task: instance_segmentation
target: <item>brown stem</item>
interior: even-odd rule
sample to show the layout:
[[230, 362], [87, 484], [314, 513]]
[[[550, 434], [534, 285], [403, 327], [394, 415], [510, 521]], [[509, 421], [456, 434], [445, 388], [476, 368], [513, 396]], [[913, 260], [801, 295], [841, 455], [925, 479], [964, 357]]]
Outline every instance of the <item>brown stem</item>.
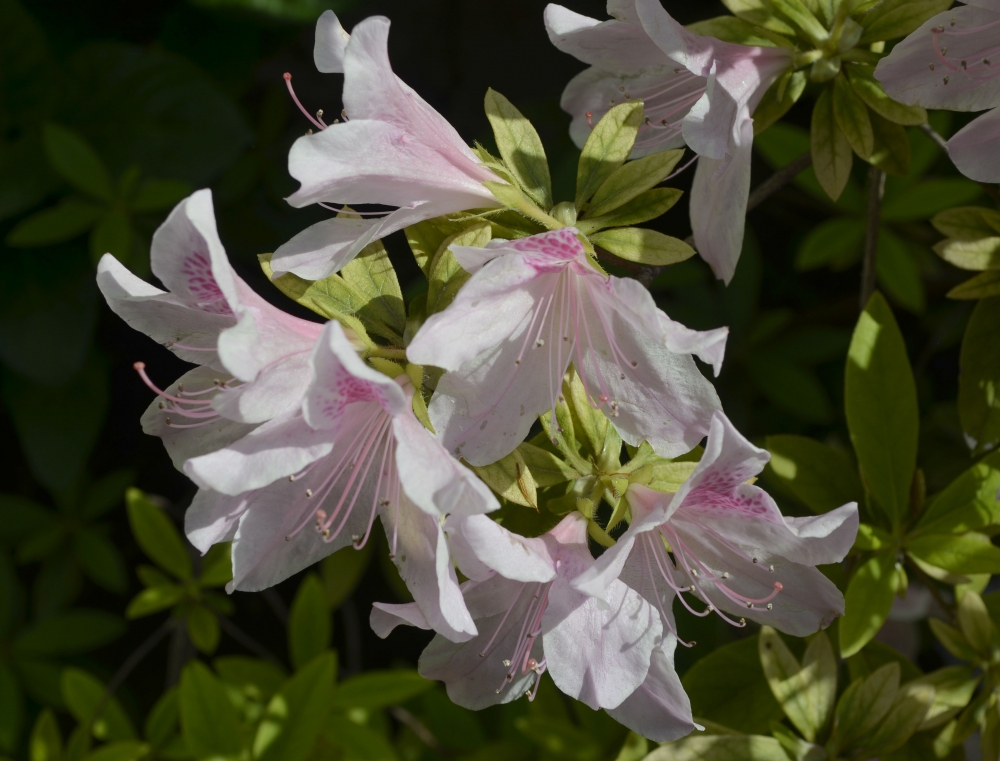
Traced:
[[867, 213], [867, 226], [861, 284], [860, 301], [860, 310], [864, 310], [875, 289], [876, 279], [876, 263], [882, 199], [884, 194], [885, 174], [876, 167], [872, 166], [869, 171], [868, 180], [869, 191]]

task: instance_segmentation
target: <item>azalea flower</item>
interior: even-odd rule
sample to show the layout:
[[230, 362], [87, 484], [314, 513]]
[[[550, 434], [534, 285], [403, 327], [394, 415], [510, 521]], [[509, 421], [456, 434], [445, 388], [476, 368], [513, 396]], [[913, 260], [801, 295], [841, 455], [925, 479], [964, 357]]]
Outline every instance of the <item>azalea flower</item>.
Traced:
[[889, 95], [900, 102], [929, 108], [962, 111], [989, 111], [971, 122], [948, 141], [949, 155], [961, 173], [979, 182], [1000, 183], [1000, 3], [996, 0], [965, 0], [966, 4], [934, 16], [894, 47], [890, 55], [879, 62], [875, 74]]
[[544, 14], [550, 39], [559, 49], [592, 66], [570, 81], [562, 97], [562, 108], [572, 115], [571, 137], [581, 147], [589, 134], [591, 124], [611, 107], [628, 99], [642, 99], [646, 118], [632, 151], [633, 159], [686, 144], [699, 156], [691, 197], [691, 220], [696, 248], [720, 279], [730, 282], [741, 250], [749, 189], [754, 110], [771, 84], [791, 66], [791, 53], [786, 49], [736, 45], [689, 32], [672, 18], [656, 0], [609, 0], [607, 10], [615, 19], [601, 22], [550, 3]]
[[[668, 607], [675, 593], [692, 614], [704, 616], [714, 611], [731, 624], [743, 626], [747, 617], [797, 636], [805, 636], [829, 625], [845, 609], [842, 593], [814, 566], [842, 561], [854, 543], [859, 521], [856, 503], [850, 503], [818, 517], [785, 518], [767, 492], [747, 482], [762, 471], [770, 454], [749, 444], [721, 412], [714, 416], [702, 460], [676, 494], [663, 494], [633, 483], [625, 493], [632, 511], [632, 524], [616, 543], [572, 583], [576, 589], [599, 598], [619, 576], [641, 580], [645, 595]], [[708, 606], [698, 613], [685, 598], [685, 593]]]
[[647, 439], [657, 453], [669, 458], [690, 450], [703, 438], [719, 401], [713, 386], [701, 375], [691, 356], [692, 351], [719, 371], [722, 361], [727, 329], [699, 333], [672, 322], [656, 305], [648, 291], [635, 280], [604, 276], [590, 263], [575, 228], [568, 227], [484, 248], [454, 246], [451, 250], [464, 268], [473, 274], [447, 309], [428, 318], [406, 350], [410, 361], [445, 368], [429, 406], [430, 418], [444, 445], [474, 465], [490, 464], [512, 451], [526, 436], [536, 416], [556, 407], [566, 370], [573, 362], [594, 404], [606, 412], [624, 440], [634, 446]]
[[[321, 114], [314, 117], [303, 110], [320, 131], [298, 139], [289, 154], [289, 171], [302, 187], [286, 200], [297, 208], [312, 204], [381, 204], [400, 208], [380, 218], [338, 217], [314, 224], [277, 249], [271, 261], [276, 274], [290, 271], [309, 280], [321, 279], [340, 269], [370, 242], [423, 220], [468, 209], [494, 207], [500, 205], [482, 182], [502, 180], [482, 164], [445, 119], [391, 71], [387, 48], [390, 20], [378, 16], [365, 19], [347, 36], [333, 11], [325, 11], [317, 23], [315, 62], [321, 72], [344, 72], [343, 122], [325, 123]], [[291, 92], [290, 75], [285, 76]]]
[[269, 587], [348, 544], [361, 548], [368, 541], [377, 515], [382, 521], [392, 557], [422, 613], [435, 630], [456, 641], [476, 635], [476, 629], [462, 599], [441, 526], [443, 516], [483, 513], [498, 508], [497, 499], [473, 473], [453, 459], [415, 417], [411, 404], [413, 389], [405, 374], [394, 380], [365, 364], [338, 323], [328, 322], [310, 359], [312, 380], [299, 413], [275, 420], [229, 446], [188, 461], [186, 470], [202, 488], [186, 515], [186, 531], [191, 542], [203, 552], [216, 542], [232, 540], [233, 578], [230, 589], [254, 591]]
[[200, 365], [163, 391], [147, 375], [144, 363], [135, 363], [142, 380], [159, 395], [143, 417], [144, 430], [161, 437], [177, 468], [188, 459], [239, 439], [256, 426], [297, 408], [310, 381], [308, 358], [323, 325], [284, 314], [256, 294], [231, 268], [216, 229], [211, 191], [202, 189], [178, 204], [152, 238], [151, 269], [168, 290], [164, 292], [136, 277], [109, 253], [103, 256], [98, 267], [97, 283], [111, 309], [135, 329], [140, 330], [187, 361]]
[[[587, 546], [587, 518], [573, 512], [542, 537], [526, 538], [511, 533], [484, 515], [448, 521], [446, 526], [457, 563], [470, 579], [461, 586], [466, 603], [477, 624], [479, 635], [459, 644], [437, 635], [422, 654], [417, 668], [424, 678], [442, 680], [452, 701], [474, 711], [526, 695], [533, 701], [543, 673], [548, 672], [559, 689], [594, 709], [605, 708], [620, 722], [657, 740], [676, 739], [694, 729], [689, 703], [673, 667], [674, 638], [663, 638], [663, 626], [654, 606], [627, 585], [613, 579], [602, 602], [573, 588], [571, 581], [594, 563]], [[400, 623], [430, 629], [417, 606], [375, 603], [371, 618], [373, 630], [384, 638]]]

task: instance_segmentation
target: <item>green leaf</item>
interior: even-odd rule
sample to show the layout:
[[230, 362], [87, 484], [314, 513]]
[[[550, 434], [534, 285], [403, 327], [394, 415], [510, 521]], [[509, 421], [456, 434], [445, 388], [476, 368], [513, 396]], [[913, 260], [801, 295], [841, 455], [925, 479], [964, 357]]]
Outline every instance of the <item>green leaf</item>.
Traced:
[[770, 722], [781, 718], [783, 713], [765, 680], [758, 649], [758, 636], [753, 636], [726, 644], [709, 651], [693, 664], [683, 677], [682, 683], [690, 698], [693, 714], [700, 718], [724, 724], [740, 732], [761, 733], [769, 730]]
[[822, 632], [815, 637], [807, 649], [801, 666], [775, 630], [767, 626], [763, 626], [759, 638], [759, 653], [765, 677], [773, 694], [788, 718], [808, 742], [815, 742], [827, 724], [832, 714], [836, 693], [836, 681], [837, 663], [828, 639]]
[[184, 542], [174, 524], [164, 511], [158, 508], [139, 489], [131, 488], [126, 493], [127, 511], [132, 532], [144, 553], [165, 571], [184, 581], [192, 579], [192, 563]]
[[70, 240], [91, 229], [106, 210], [102, 207], [82, 199], [70, 197], [62, 200], [58, 205], [35, 213], [18, 223], [8, 234], [5, 241], [8, 246], [16, 248], [27, 248], [50, 245]]
[[859, 566], [850, 580], [845, 596], [845, 613], [839, 622], [839, 638], [842, 657], [847, 658], [861, 650], [876, 634], [887, 618], [898, 587], [900, 573], [897, 569], [894, 555], [890, 552], [883, 552], [873, 556]]
[[117, 639], [124, 631], [123, 622], [117, 616], [101, 611], [78, 608], [50, 615], [22, 631], [14, 641], [14, 648], [20, 654], [30, 656], [52, 656], [76, 654], [96, 649]]
[[972, 648], [986, 658], [990, 657], [991, 651], [997, 640], [997, 630], [993, 623], [983, 599], [974, 591], [968, 590], [960, 598], [957, 611], [957, 616], [960, 629]]
[[529, 121], [502, 95], [490, 88], [485, 97], [485, 110], [493, 131], [500, 154], [524, 192], [536, 203], [544, 209], [550, 208], [553, 204], [550, 173], [543, 145], [536, 131]]
[[[788, 41], [766, 31], [755, 25], [735, 16], [719, 16], [690, 24], [685, 27], [690, 31], [701, 36], [711, 36], [726, 42], [743, 45], [773, 47], [778, 44], [776, 38], [788, 45]], [[754, 114], [755, 122], [760, 109], [759, 105]]]
[[788, 761], [788, 757], [779, 741], [772, 737], [752, 735], [726, 735], [700, 736], [696, 733], [680, 740], [666, 744], [649, 754], [643, 761]]
[[845, 69], [854, 91], [873, 111], [886, 119], [900, 125], [915, 126], [927, 123], [927, 111], [919, 106], [904, 105], [890, 98], [885, 92], [881, 84], [874, 76], [874, 67], [868, 64], [850, 63]]
[[102, 747], [86, 755], [82, 761], [138, 761], [148, 757], [149, 746], [140, 742], [117, 742]]
[[331, 610], [338, 608], [341, 603], [350, 596], [363, 576], [368, 566], [372, 553], [370, 543], [360, 550], [356, 550], [351, 546], [342, 548], [322, 561], [321, 571], [328, 604]]
[[302, 579], [290, 609], [288, 632], [289, 658], [294, 668], [300, 669], [330, 647], [332, 634], [332, 619], [323, 584], [315, 573], [309, 573]]
[[976, 183], [963, 177], [925, 179], [886, 199], [882, 207], [882, 219], [890, 221], [906, 221], [927, 219], [955, 204], [974, 201], [982, 195], [982, 187]]
[[693, 248], [681, 240], [647, 228], [619, 227], [591, 234], [589, 238], [593, 244], [606, 250], [619, 258], [649, 266], [664, 266], [681, 262], [693, 256], [695, 252]]
[[99, 530], [90, 527], [79, 531], [74, 538], [73, 543], [76, 557], [87, 576], [98, 585], [110, 591], [121, 594], [127, 590], [128, 579], [124, 562], [116, 546]]
[[774, 721], [771, 726], [772, 735], [795, 761], [826, 761], [827, 755], [822, 746], [806, 742], [785, 725]]
[[610, 227], [621, 227], [639, 224], [658, 217], [673, 207], [684, 193], [674, 188], [653, 188], [638, 195], [630, 201], [610, 212], [600, 216], [588, 216], [582, 219], [578, 219], [575, 226], [583, 235], [590, 235], [598, 230]]
[[906, 549], [916, 557], [931, 565], [959, 574], [1000, 573], [1000, 548], [993, 545], [989, 538], [982, 534], [971, 532], [961, 535], [937, 534], [924, 534], [916, 538], [907, 540]]
[[61, 682], [62, 693], [66, 706], [79, 724], [89, 726], [95, 738], [107, 742], [130, 740], [136, 739], [136, 733], [130, 721], [117, 700], [113, 697], [106, 699], [106, 687], [102, 682], [83, 670], [71, 667], [63, 671]]
[[875, 526], [862, 523], [859, 524], [858, 533], [855, 541], [854, 548], [863, 551], [876, 551], [886, 549], [892, 546], [893, 542], [892, 536], [887, 532]]
[[826, 391], [811, 369], [806, 368], [772, 352], [762, 352], [751, 357], [748, 366], [751, 376], [756, 384], [772, 404], [806, 421], [820, 423], [825, 423], [832, 420], [834, 413]]
[[138, 188], [134, 195], [127, 201], [131, 210], [139, 213], [160, 211], [167, 208], [171, 208], [193, 192], [194, 188], [188, 183], [180, 180], [160, 179], [151, 178], [144, 181]]
[[970, 240], [951, 238], [941, 241], [934, 245], [933, 249], [940, 257], [954, 266], [962, 269], [976, 271], [1000, 269], [1000, 236], [994, 235], [988, 235]]
[[336, 656], [331, 652], [326, 652], [304, 666], [284, 684], [269, 702], [253, 741], [253, 756], [260, 761], [306, 761], [329, 715], [336, 671]]
[[849, 141], [854, 152], [864, 159], [868, 159], [874, 149], [874, 136], [868, 110], [864, 102], [853, 89], [850, 82], [845, 75], [841, 74], [834, 79], [832, 90], [833, 111], [837, 124]]
[[810, 230], [803, 239], [795, 256], [795, 269], [800, 272], [807, 271], [826, 266], [839, 270], [851, 265], [859, 259], [863, 250], [866, 228], [863, 220], [855, 217], [836, 217], [825, 221]]
[[929, 618], [928, 623], [935, 636], [944, 647], [957, 658], [974, 664], [979, 662], [980, 657], [969, 641], [961, 631], [936, 618]]
[[381, 241], [375, 241], [367, 246], [340, 270], [339, 275], [352, 292], [360, 295], [360, 305], [345, 313], [357, 315], [370, 331], [392, 340], [401, 340], [405, 326], [406, 318], [401, 289], [391, 261]]
[[65, 127], [50, 123], [43, 126], [43, 138], [46, 155], [51, 166], [57, 173], [77, 189], [103, 201], [112, 201], [114, 194], [111, 177], [105, 165], [91, 146], [77, 133]]
[[964, 472], [935, 497], [927, 505], [915, 530], [911, 533], [911, 537], [928, 533], [961, 533], [982, 528], [1000, 522], [1000, 502], [995, 498], [1000, 489], [1000, 452], [993, 452]]
[[845, 379], [845, 403], [848, 426], [863, 478], [868, 488], [894, 525], [898, 525], [908, 510], [910, 488], [915, 468], [919, 420], [915, 385], [904, 342], [890, 308], [877, 291], [869, 301], [856, 326], [849, 351]]
[[858, 43], [860, 45], [868, 45], [875, 42], [894, 39], [907, 36], [921, 26], [926, 20], [939, 13], [946, 11], [951, 5], [951, 0], [884, 0], [858, 19], [865, 31]]
[[5, 663], [0, 665], [0, 751], [13, 753], [21, 740], [21, 730], [25, 718], [24, 697], [14, 674], [9, 666]]
[[666, 179], [684, 154], [683, 149], [657, 152], [628, 162], [614, 170], [595, 192], [586, 213], [590, 218], [605, 215], [627, 203]]
[[973, 312], [963, 337], [960, 364], [958, 407], [962, 428], [967, 437], [967, 442], [975, 453], [991, 450], [1000, 444], [1000, 353], [997, 346], [997, 338], [1000, 334], [1000, 298], [992, 297], [980, 301]]
[[840, 196], [848, 182], [853, 161], [852, 145], [839, 125], [834, 113], [832, 88], [824, 88], [813, 109], [811, 122], [810, 143], [813, 160], [813, 168], [820, 185], [830, 198], [836, 201]]
[[495, 493], [513, 503], [538, 510], [537, 484], [521, 453], [516, 449], [502, 459], [488, 466], [473, 466], [473, 470]]
[[628, 158], [643, 120], [643, 105], [641, 101], [630, 101], [613, 106], [601, 119], [591, 132], [586, 141], [579, 160], [577, 176], [575, 204], [580, 210], [599, 188]]
[[911, 159], [911, 149], [908, 135], [904, 127], [874, 113], [870, 115], [874, 137], [874, 149], [869, 160], [870, 163], [888, 174], [905, 177], [909, 174]]
[[259, 701], [266, 702], [279, 690], [288, 677], [286, 670], [275, 662], [244, 656], [224, 656], [213, 659], [213, 667], [223, 681]]
[[876, 273], [879, 286], [895, 301], [908, 310], [920, 314], [926, 309], [926, 298], [922, 279], [909, 243], [884, 226], [879, 232], [876, 262]]
[[436, 218], [429, 220], [423, 221], [405, 228], [405, 234], [410, 248], [418, 265], [426, 277], [429, 273], [429, 264], [446, 238], [457, 234], [473, 223], [481, 221], [477, 219], [455, 221], [443, 218]]
[[869, 736], [884, 718], [891, 708], [898, 692], [900, 677], [900, 667], [898, 663], [889, 663], [880, 667], [865, 679], [856, 679], [842, 695], [836, 709], [836, 732], [838, 748], [850, 748], [854, 741], [861, 740]]
[[916, 680], [915, 683], [929, 685], [935, 689], [934, 701], [918, 730], [923, 731], [940, 726], [952, 718], [969, 703], [981, 679], [970, 666], [951, 666], [939, 669]]
[[138, 594], [131, 600], [125, 612], [125, 617], [130, 620], [150, 615], [178, 604], [185, 596], [184, 587], [178, 584], [167, 584], [149, 587]]
[[223, 683], [200, 661], [191, 661], [183, 670], [178, 691], [182, 734], [188, 748], [196, 757], [215, 756], [235, 756], [240, 753], [242, 744], [239, 718]]
[[147, 716], [144, 726], [144, 736], [153, 747], [159, 749], [166, 745], [177, 733], [179, 726], [179, 700], [177, 686], [166, 691], [155, 703]]
[[1000, 269], [995, 270], [987, 270], [955, 287], [950, 290], [947, 295], [950, 299], [965, 300], [977, 300], [1000, 295]]
[[724, 5], [736, 16], [752, 24], [788, 37], [794, 37], [795, 29], [780, 18], [766, 2], [766, 0], [722, 0]]
[[402, 669], [382, 671], [371, 671], [351, 677], [340, 683], [333, 696], [332, 703], [335, 707], [346, 709], [356, 708], [373, 709], [384, 708], [402, 703], [434, 686], [434, 682], [426, 680], [415, 671]]
[[112, 209], [105, 214], [92, 229], [89, 241], [91, 260], [96, 264], [104, 254], [109, 253], [121, 261], [126, 262], [131, 258], [135, 234], [128, 215], [123, 211], [116, 209]]
[[484, 247], [491, 240], [492, 230], [488, 222], [481, 221], [444, 240], [429, 265], [429, 280], [426, 311], [427, 315], [441, 311], [449, 305], [462, 285], [469, 280], [470, 275], [458, 262], [451, 250], [451, 246], [461, 246]]
[[55, 716], [50, 709], [45, 709], [39, 715], [33, 728], [29, 742], [29, 761], [61, 761], [63, 748], [61, 736]]
[[765, 93], [763, 97], [753, 113], [753, 126], [755, 136], [761, 134], [782, 118], [801, 97], [808, 82], [807, 71], [788, 71], [774, 82]]
[[554, 486], [580, 477], [580, 473], [557, 455], [545, 449], [524, 441], [516, 450], [524, 463], [530, 471], [538, 487]]
[[212, 546], [203, 558], [201, 564], [200, 575], [198, 581], [202, 588], [220, 587], [225, 585], [232, 580], [232, 559], [231, 544], [227, 542], [221, 542]]
[[[397, 761], [398, 757], [390, 741], [373, 729], [353, 721], [341, 714], [331, 714], [326, 721], [323, 731], [323, 738], [332, 746], [346, 751], [345, 756], [353, 761]], [[479, 754], [473, 757], [479, 761]]]
[[185, 618], [187, 633], [195, 647], [204, 654], [211, 654], [216, 650], [220, 637], [220, 626], [215, 614], [210, 609], [203, 605], [194, 605], [187, 612]]
[[788, 435], [784, 436], [768, 436], [765, 446], [772, 455], [768, 465], [769, 472], [778, 478], [814, 513], [822, 514], [851, 501], [861, 503], [863, 499], [863, 488], [855, 469], [848, 456], [842, 452], [820, 442], [805, 437]]
[[890, 710], [871, 735], [865, 739], [864, 745], [872, 756], [883, 756], [901, 747], [913, 734], [922, 723], [934, 700], [934, 688], [929, 685], [909, 683], [900, 689]]

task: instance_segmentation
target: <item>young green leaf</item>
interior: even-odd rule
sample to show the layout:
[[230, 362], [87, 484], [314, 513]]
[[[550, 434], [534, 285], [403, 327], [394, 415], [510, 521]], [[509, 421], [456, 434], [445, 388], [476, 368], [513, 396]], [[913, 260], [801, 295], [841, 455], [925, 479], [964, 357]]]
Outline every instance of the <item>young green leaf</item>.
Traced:
[[787, 37], [795, 37], [795, 29], [774, 13], [772, 8], [767, 4], [766, 0], [723, 0], [723, 4], [731, 13], [755, 26], [772, 31]]
[[836, 201], [840, 196], [848, 182], [853, 161], [853, 154], [850, 142], [840, 127], [834, 114], [832, 88], [825, 88], [814, 105], [811, 122], [810, 143], [813, 160], [813, 168], [819, 183], [830, 198]]
[[951, 0], [883, 0], [858, 19], [865, 31], [858, 44], [863, 45], [907, 36], [921, 26], [926, 20], [939, 13], [946, 11], [951, 5]]
[[778, 478], [814, 513], [821, 514], [852, 501], [862, 503], [864, 492], [855, 468], [846, 454], [823, 443], [801, 436], [786, 435], [782, 436], [768, 436], [765, 447], [770, 451], [769, 472]]
[[290, 610], [288, 629], [288, 640], [290, 660], [294, 668], [300, 669], [330, 647], [332, 632], [332, 619], [323, 584], [315, 573], [310, 573], [304, 577], [298, 588]]
[[1000, 269], [994, 269], [985, 271], [953, 288], [947, 294], [948, 298], [960, 300], [978, 300], [1000, 295]]
[[968, 705], [981, 679], [970, 666], [951, 666], [939, 669], [910, 683], [927, 684], [935, 689], [934, 701], [918, 730], [923, 731], [940, 726], [951, 719], [963, 708]]
[[125, 617], [130, 620], [153, 614], [178, 604], [185, 596], [185, 590], [181, 584], [170, 584], [158, 585], [146, 588], [134, 597], [129, 604], [125, 612]]
[[485, 97], [485, 111], [492, 128], [500, 154], [522, 188], [534, 202], [546, 210], [553, 205], [550, 173], [543, 145], [534, 127], [504, 96], [490, 88]]
[[259, 761], [306, 761], [329, 715], [336, 674], [336, 655], [327, 651], [302, 667], [281, 688], [269, 702], [253, 741], [253, 757]]
[[401, 703], [433, 687], [435, 683], [424, 679], [416, 671], [400, 670], [371, 671], [349, 678], [339, 684], [333, 696], [332, 703], [336, 707], [346, 709], [356, 708], [375, 709], [383, 708]]
[[876, 114], [870, 114], [874, 138], [874, 148], [868, 162], [889, 174], [904, 177], [909, 174], [912, 155], [909, 138], [905, 128]]
[[957, 616], [960, 629], [972, 648], [985, 657], [988, 657], [997, 639], [997, 632], [982, 598], [976, 593], [972, 591], [966, 591], [959, 601]]
[[856, 679], [841, 697], [836, 709], [836, 735], [838, 747], [845, 748], [851, 747], [854, 741], [865, 739], [878, 725], [889, 711], [897, 695], [900, 679], [900, 667], [898, 663], [889, 663], [880, 667], [865, 679]]
[[129, 521], [134, 536], [145, 554], [164, 570], [185, 581], [192, 579], [192, 566], [191, 559], [180, 535], [174, 524], [162, 510], [153, 505], [141, 491], [131, 487], [126, 493], [126, 499]]
[[775, 630], [765, 625], [761, 630], [759, 641], [759, 652], [764, 674], [772, 692], [788, 718], [808, 742], [815, 742], [832, 713], [836, 691], [836, 662], [828, 639], [822, 634], [809, 645], [802, 666]]
[[61, 761], [63, 749], [62, 740], [57, 721], [51, 709], [46, 708], [39, 715], [34, 725], [29, 741], [29, 761]]
[[188, 663], [182, 673], [179, 689], [180, 722], [183, 736], [189, 750], [197, 757], [218, 756], [235, 756], [239, 754], [242, 746], [240, 720], [224, 684], [203, 664], [196, 660]]
[[645, 757], [644, 761], [786, 761], [790, 758], [785, 752], [780, 742], [772, 737], [753, 735], [725, 735], [703, 736], [696, 733], [683, 739], [663, 745]]
[[586, 216], [593, 217], [604, 215], [622, 206], [666, 179], [684, 154], [683, 149], [657, 152], [628, 162], [614, 170], [595, 192], [587, 209]]
[[997, 349], [997, 338], [1000, 334], [1000, 298], [983, 299], [977, 305], [970, 319], [963, 339], [960, 361], [958, 408], [962, 427], [966, 434], [968, 442], [975, 453], [992, 450], [1000, 443], [1000, 353]]
[[568, 463], [553, 452], [525, 441], [516, 450], [531, 473], [538, 487], [554, 486], [578, 478], [581, 474]]
[[627, 227], [618, 227], [591, 234], [589, 238], [593, 244], [606, 250], [621, 259], [649, 266], [664, 266], [681, 262], [692, 257], [695, 253], [694, 249], [682, 240], [668, 236], [657, 231], [645, 228]]
[[808, 73], [804, 70], [798, 71], [788, 71], [770, 86], [753, 113], [753, 127], [755, 136], [761, 134], [781, 119], [801, 97], [808, 82]]
[[840, 74], [833, 81], [833, 111], [837, 124], [849, 141], [853, 150], [862, 158], [868, 160], [874, 149], [874, 135], [868, 110], [864, 102], [853, 89], [850, 82], [845, 75]]
[[118, 742], [103, 746], [87, 754], [82, 761], [140, 761], [148, 757], [150, 747], [142, 742], [127, 741], [125, 742]]
[[199, 585], [203, 588], [220, 587], [232, 580], [232, 569], [231, 546], [230, 542], [221, 542], [211, 547], [202, 560], [199, 579]]
[[103, 201], [111, 201], [114, 194], [112, 181], [107, 169], [92, 147], [80, 135], [65, 127], [50, 123], [43, 126], [43, 138], [46, 155], [52, 168], [69, 183], [79, 190]]
[[900, 580], [894, 555], [890, 552], [883, 552], [875, 555], [859, 566], [850, 580], [845, 596], [845, 614], [839, 621], [839, 635], [841, 656], [847, 658], [861, 650], [876, 634], [887, 618]]
[[987, 536], [974, 532], [970, 532], [962, 535], [944, 534], [923, 534], [906, 542], [906, 549], [910, 554], [931, 565], [956, 574], [1000, 573], [1000, 547], [995, 547]]
[[605, 181], [624, 163], [631, 151], [643, 119], [643, 105], [641, 101], [630, 101], [613, 106], [601, 119], [588, 136], [581, 154], [578, 166], [575, 202], [577, 209], [581, 209]]
[[473, 467], [477, 475], [498, 495], [514, 503], [538, 510], [537, 484], [521, 453], [516, 449], [500, 460], [490, 465]]
[[993, 452], [964, 472], [935, 497], [927, 505], [916, 528], [909, 535], [914, 537], [929, 533], [961, 533], [982, 528], [1000, 522], [1000, 502], [995, 498], [1000, 489], [1000, 452]]
[[620, 227], [636, 225], [658, 217], [673, 207], [684, 193], [674, 188], [653, 188], [642, 193], [616, 209], [606, 214], [578, 219], [575, 225], [579, 231], [585, 235], [590, 235], [598, 230], [610, 227]]
[[91, 229], [105, 212], [103, 207], [79, 198], [68, 197], [55, 206], [35, 213], [19, 222], [8, 234], [5, 241], [8, 246], [15, 248], [26, 248], [49, 245], [70, 240]]
[[926, 684], [909, 683], [900, 689], [890, 710], [871, 735], [864, 739], [863, 745], [866, 749], [869, 757], [883, 757], [905, 744], [924, 720], [934, 700], [934, 688]]
[[874, 67], [868, 64], [852, 63], [845, 68], [854, 91], [868, 107], [881, 116], [897, 124], [908, 126], [915, 126], [927, 123], [927, 113], [925, 109], [919, 106], [911, 106], [902, 104], [890, 98], [885, 92], [881, 84], [874, 76]]
[[488, 222], [480, 221], [445, 239], [439, 247], [429, 265], [428, 288], [425, 314], [430, 315], [443, 310], [454, 298], [461, 286], [469, 279], [470, 275], [459, 263], [450, 249], [452, 245], [462, 246], [485, 247], [492, 238], [492, 229]]
[[67, 707], [78, 723], [90, 727], [94, 737], [103, 741], [119, 741], [136, 739], [136, 733], [131, 723], [118, 701], [115, 697], [107, 698], [105, 684], [82, 669], [71, 667], [64, 670], [61, 679], [61, 691]]
[[339, 273], [345, 283], [361, 297], [361, 304], [352, 311], [364, 322], [370, 325], [370, 331], [392, 340], [402, 337], [406, 319], [402, 294], [395, 270], [383, 244], [378, 240], [364, 248], [361, 253], [345, 265]]
[[903, 339], [890, 308], [883, 297], [877, 291], [869, 301], [856, 326], [849, 351], [845, 379], [845, 403], [848, 426], [865, 484], [894, 525], [898, 525], [906, 515], [915, 466], [919, 423], [915, 383]]
[[216, 650], [220, 637], [220, 626], [215, 614], [210, 609], [203, 605], [194, 605], [187, 612], [185, 618], [187, 633], [195, 647], [200, 651], [206, 654], [211, 654]]

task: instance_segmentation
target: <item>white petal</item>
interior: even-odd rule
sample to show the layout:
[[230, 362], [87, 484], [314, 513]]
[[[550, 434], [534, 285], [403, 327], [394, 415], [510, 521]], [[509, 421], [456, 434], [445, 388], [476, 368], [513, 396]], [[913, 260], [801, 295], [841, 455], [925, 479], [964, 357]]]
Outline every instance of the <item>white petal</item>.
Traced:
[[668, 742], [687, 735], [697, 727], [692, 716], [690, 701], [674, 668], [673, 661], [676, 639], [673, 635], [667, 635], [662, 645], [653, 651], [649, 671], [645, 680], [639, 688], [616, 708], [608, 710], [608, 714], [617, 721], [641, 735], [657, 742]]
[[230, 496], [204, 489], [199, 489], [185, 514], [185, 533], [191, 544], [204, 554], [215, 544], [226, 541], [230, 541], [234, 538], [239, 519], [247, 507], [246, 495]]
[[641, 69], [663, 65], [668, 62], [666, 56], [639, 25], [615, 20], [600, 22], [555, 4], [549, 4], [544, 11], [544, 20], [550, 41], [559, 49], [586, 63], [617, 74], [632, 74]]
[[953, 136], [948, 142], [949, 154], [959, 171], [971, 179], [986, 183], [1000, 183], [1000, 107], [994, 109], [978, 117]]
[[455, 552], [460, 564], [467, 553], [471, 553], [485, 566], [514, 581], [533, 582], [547, 582], [555, 578], [555, 546], [549, 537], [526, 538], [507, 530], [485, 515], [474, 515], [463, 518], [454, 518], [448, 521], [450, 539], [453, 545], [462, 547], [463, 551]]
[[260, 423], [290, 412], [299, 406], [312, 377], [308, 354], [296, 355], [265, 368], [257, 376], [255, 380], [237, 387], [220, 391], [213, 399], [213, 408], [226, 418], [245, 423]]
[[314, 59], [317, 69], [324, 73], [342, 73], [345, 53], [350, 36], [343, 28], [335, 13], [331, 10], [325, 10], [317, 20], [314, 49]]

